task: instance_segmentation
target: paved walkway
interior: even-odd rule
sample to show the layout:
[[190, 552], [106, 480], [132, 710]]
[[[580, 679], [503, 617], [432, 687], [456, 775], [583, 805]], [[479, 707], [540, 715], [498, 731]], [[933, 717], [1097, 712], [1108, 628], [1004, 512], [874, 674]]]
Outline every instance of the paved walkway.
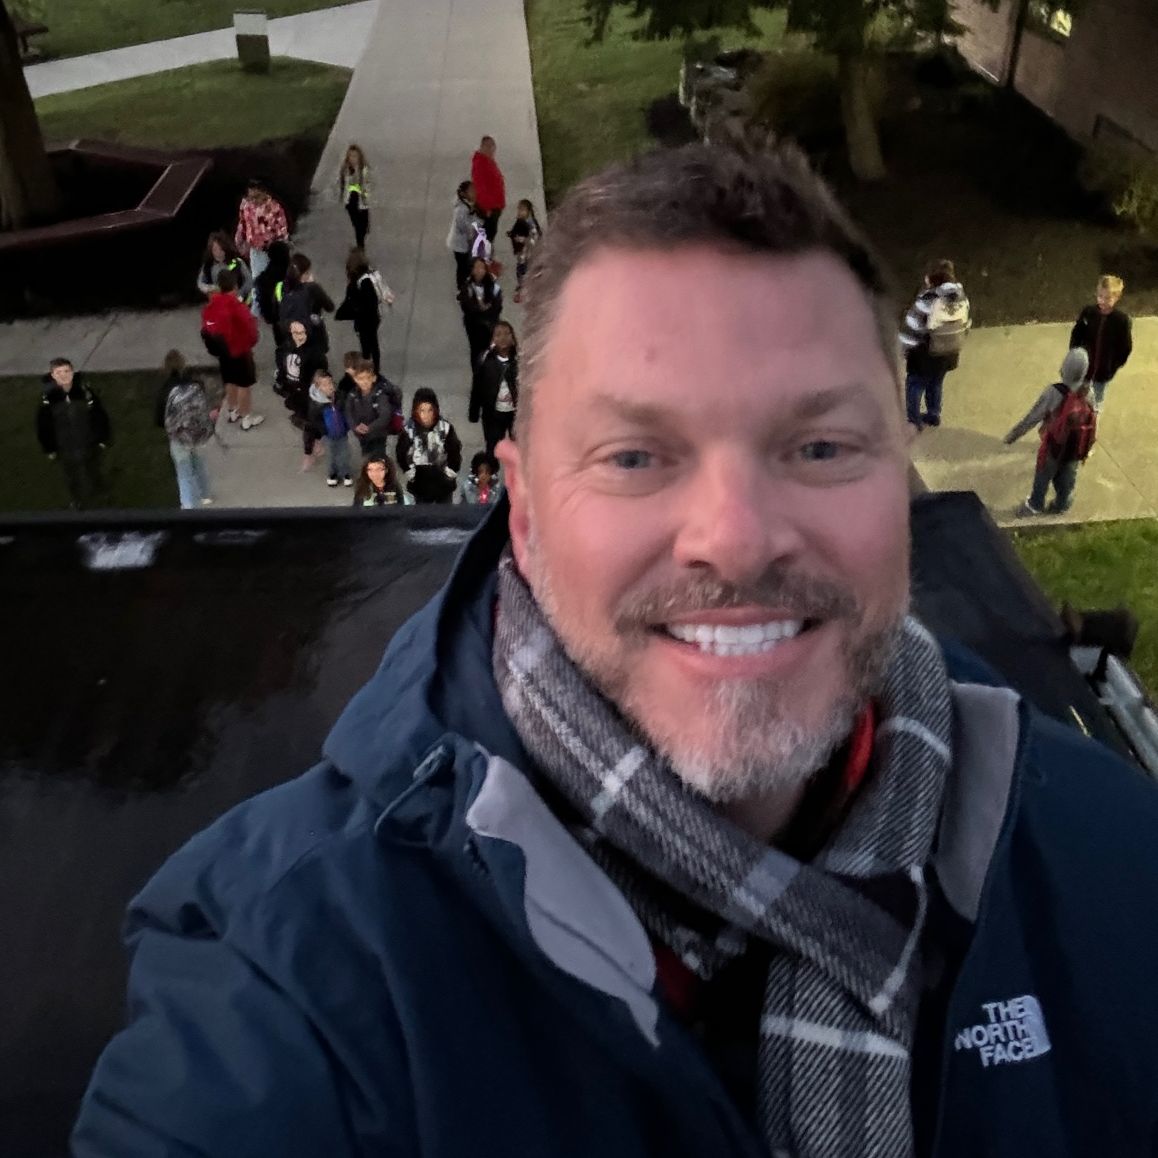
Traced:
[[[543, 207], [542, 176], [522, 0], [488, 0], [485, 21], [472, 0], [379, 0], [376, 15], [361, 43], [364, 49], [315, 176], [313, 205], [294, 243], [313, 258], [318, 281], [338, 300], [344, 289], [344, 258], [354, 238], [344, 210], [338, 203], [335, 178], [338, 162], [350, 139], [361, 143], [374, 167], [376, 187], [367, 249], [399, 297], [394, 310], [382, 322], [383, 371], [402, 386], [407, 401], [417, 386], [433, 386], [463, 439], [466, 457], [482, 446], [479, 430], [466, 422], [469, 381], [468, 350], [454, 293], [453, 259], [445, 246], [456, 185], [469, 174], [470, 156], [484, 132], [496, 136], [511, 204], [524, 195]], [[32, 320], [0, 326], [0, 374], [42, 372], [49, 358], [63, 352], [88, 371], [158, 366], [169, 347], [181, 348], [191, 360], [203, 360], [196, 308], [155, 314], [124, 313], [95, 317]], [[226, 449], [212, 443], [209, 452], [214, 491], [222, 505], [259, 506], [349, 504], [349, 492], [327, 490], [322, 467], [301, 473], [300, 439], [271, 390], [273, 355], [266, 332], [257, 351], [261, 380], [254, 391], [256, 406], [268, 416], [265, 424], [245, 434], [235, 427], [221, 428]], [[350, 324], [330, 321], [332, 361], [339, 366], [343, 351], [357, 346]], [[514, 272], [508, 242], [500, 235], [499, 253]], [[506, 314], [518, 327], [520, 307], [511, 305]]]
[[[32, 97], [36, 98], [216, 60], [236, 58], [237, 48], [232, 27], [191, 35], [26, 66], [25, 75]], [[356, 3], [274, 19], [269, 22], [271, 54], [353, 68], [359, 60], [375, 17], [376, 0], [362, 0]]]
[[[1029, 492], [1038, 442], [1034, 431], [1010, 448], [1003, 445], [1002, 437], [1026, 412], [1044, 386], [1057, 379], [1059, 366], [1067, 347], [1070, 327], [1067, 323], [978, 329], [968, 338], [960, 369], [946, 379], [942, 427], [921, 432], [914, 445], [913, 460], [926, 483], [933, 490], [975, 489], [999, 524], [1019, 523], [1015, 512]], [[1158, 427], [1158, 317], [1134, 319], [1134, 355], [1109, 387], [1100, 420], [1097, 447], [1080, 474], [1074, 505], [1068, 514], [1026, 521], [1048, 523], [1158, 516], [1158, 462], [1153, 433]]]

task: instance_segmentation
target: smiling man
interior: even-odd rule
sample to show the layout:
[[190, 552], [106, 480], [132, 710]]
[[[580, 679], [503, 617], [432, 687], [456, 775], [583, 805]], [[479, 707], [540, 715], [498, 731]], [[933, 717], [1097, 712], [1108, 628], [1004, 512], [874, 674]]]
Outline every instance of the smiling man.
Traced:
[[100, 1060], [73, 1139], [77, 1156], [419, 1156], [866, 1158], [1153, 1154], [1158, 1131], [1153, 840], [1158, 804], [1152, 785], [1098, 746], [1040, 716], [909, 617], [907, 452], [893, 313], [877, 261], [796, 153], [748, 158], [694, 146], [645, 158], [583, 182], [556, 213], [528, 280], [516, 440], [499, 444], [509, 496], [470, 542], [446, 588], [393, 640], [379, 673], [347, 709], [313, 772], [234, 811], [172, 858], [131, 907], [131, 1022]]

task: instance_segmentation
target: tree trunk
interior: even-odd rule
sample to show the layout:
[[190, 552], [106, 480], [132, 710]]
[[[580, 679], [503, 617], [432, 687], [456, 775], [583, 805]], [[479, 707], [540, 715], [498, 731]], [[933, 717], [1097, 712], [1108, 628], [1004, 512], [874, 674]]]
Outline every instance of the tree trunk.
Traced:
[[3, 0], [0, 0], [0, 230], [12, 230], [51, 218], [60, 206], [60, 191], [48, 159], [35, 110], [24, 75], [14, 26]]
[[839, 74], [842, 114], [850, 165], [855, 177], [864, 182], [881, 180], [886, 174], [881, 148], [876, 113], [872, 106], [869, 84], [869, 62], [862, 54], [842, 54], [839, 58]]

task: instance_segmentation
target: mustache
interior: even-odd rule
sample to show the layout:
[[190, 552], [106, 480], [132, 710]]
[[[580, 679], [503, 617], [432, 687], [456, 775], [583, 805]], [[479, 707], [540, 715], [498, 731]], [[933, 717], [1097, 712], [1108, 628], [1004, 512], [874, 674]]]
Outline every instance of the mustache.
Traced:
[[660, 585], [631, 595], [620, 604], [615, 619], [616, 629], [623, 632], [649, 628], [695, 612], [762, 606], [799, 619], [857, 619], [862, 611], [859, 602], [848, 588], [830, 581], [774, 568], [767, 571], [755, 582], [736, 584], [707, 575]]

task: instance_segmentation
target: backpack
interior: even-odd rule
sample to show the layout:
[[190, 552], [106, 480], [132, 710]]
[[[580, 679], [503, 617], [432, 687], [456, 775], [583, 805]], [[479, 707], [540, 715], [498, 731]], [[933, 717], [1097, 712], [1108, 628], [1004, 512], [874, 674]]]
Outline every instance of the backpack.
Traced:
[[223, 335], [215, 330], [202, 329], [201, 334], [203, 342], [208, 353], [215, 359], [222, 359], [230, 356], [228, 346]]
[[191, 380], [177, 383], [170, 391], [165, 404], [163, 424], [169, 439], [186, 447], [201, 446], [212, 438], [215, 429], [203, 386], [199, 382]]
[[930, 355], [943, 356], [958, 354], [963, 346], [964, 340], [971, 326], [969, 303], [964, 297], [954, 300], [938, 295], [933, 302], [927, 321], [928, 339], [928, 351]]
[[1096, 441], [1097, 416], [1091, 401], [1082, 393], [1073, 391], [1068, 393], [1058, 410], [1049, 421], [1043, 436], [1050, 456], [1064, 462], [1077, 462], [1082, 463], [1086, 460]]
[[359, 279], [359, 283], [368, 278], [375, 291], [380, 305], [390, 306], [393, 298], [392, 292], [377, 269], [373, 269]]

